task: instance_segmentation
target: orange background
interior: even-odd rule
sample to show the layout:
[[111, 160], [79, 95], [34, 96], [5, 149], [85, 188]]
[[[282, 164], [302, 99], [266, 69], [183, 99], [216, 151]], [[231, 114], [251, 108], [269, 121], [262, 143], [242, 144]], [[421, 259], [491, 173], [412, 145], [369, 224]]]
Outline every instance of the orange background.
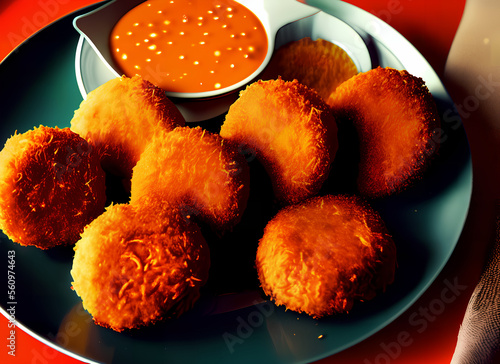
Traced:
[[[455, 253], [454, 259], [427, 292], [406, 313], [380, 332], [359, 344], [336, 355], [318, 362], [322, 364], [342, 363], [347, 364], [359, 363], [366, 364], [374, 363], [379, 364], [388, 362], [383, 358], [389, 358], [387, 351], [392, 349], [393, 356], [389, 362], [409, 364], [416, 363], [438, 364], [449, 363], [453, 352], [459, 327], [469, 298], [480, 271], [479, 266], [467, 274], [457, 276], [457, 272], [463, 262], [468, 260], [468, 250], [459, 248]], [[442, 76], [446, 59], [463, 12], [465, 0], [442, 1], [428, 0], [349, 0], [348, 2], [372, 13], [388, 23], [409, 40], [424, 56], [431, 64], [439, 75]], [[75, 10], [97, 2], [93, 0], [0, 0], [0, 59], [4, 58], [20, 43], [38, 30]], [[8, 335], [8, 321], [0, 314], [0, 363], [43, 364], [49, 363], [74, 364], [80, 362], [41, 344], [19, 329], [16, 332], [16, 358], [7, 355], [6, 339]], [[410, 315], [428, 307], [434, 299], [439, 298], [444, 288], [444, 280], [452, 281], [456, 278], [468, 288], [451, 303], [447, 305], [445, 311], [427, 323], [425, 330], [421, 334], [408, 325]], [[410, 338], [401, 336], [403, 332], [409, 332]], [[400, 339], [399, 349], [394, 345]]]

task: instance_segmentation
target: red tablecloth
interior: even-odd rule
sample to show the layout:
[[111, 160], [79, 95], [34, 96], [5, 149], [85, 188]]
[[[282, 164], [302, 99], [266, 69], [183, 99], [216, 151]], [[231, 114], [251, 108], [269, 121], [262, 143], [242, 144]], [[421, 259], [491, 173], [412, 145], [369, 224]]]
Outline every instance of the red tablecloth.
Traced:
[[[320, 364], [341, 363], [385, 364], [392, 363], [415, 363], [440, 364], [449, 363], [453, 353], [459, 328], [468, 300], [480, 273], [484, 255], [484, 249], [471, 249], [469, 244], [459, 244], [450, 262], [428, 291], [404, 314], [394, 322], [376, 334], [351, 348], [329, 358], [321, 360]], [[465, 0], [442, 1], [428, 0], [348, 0], [353, 4], [372, 13], [388, 23], [404, 36], [426, 57], [438, 74], [442, 76], [447, 56], [464, 9]], [[99, 1], [91, 0], [3, 0], [0, 4], [0, 59], [4, 58], [21, 42], [39, 29], [73, 11]], [[43, 364], [47, 363], [74, 364], [80, 362], [42, 344], [20, 330], [16, 330], [16, 357], [7, 356], [8, 321], [0, 314], [0, 363], [23, 363]], [[479, 233], [475, 230], [466, 227], [462, 240], [470, 240]]]

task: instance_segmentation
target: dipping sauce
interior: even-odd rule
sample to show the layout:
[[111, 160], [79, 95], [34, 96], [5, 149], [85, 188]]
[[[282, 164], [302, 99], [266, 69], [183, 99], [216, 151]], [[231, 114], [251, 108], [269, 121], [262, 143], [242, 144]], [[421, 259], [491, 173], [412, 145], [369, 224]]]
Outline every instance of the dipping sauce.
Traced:
[[260, 20], [247, 8], [232, 0], [149, 0], [137, 6], [124, 15], [115, 25], [110, 38], [113, 57], [126, 76], [139, 75], [167, 91], [192, 93], [216, 90], [231, 86], [251, 75], [261, 64], [265, 57], [268, 45], [266, 32]]

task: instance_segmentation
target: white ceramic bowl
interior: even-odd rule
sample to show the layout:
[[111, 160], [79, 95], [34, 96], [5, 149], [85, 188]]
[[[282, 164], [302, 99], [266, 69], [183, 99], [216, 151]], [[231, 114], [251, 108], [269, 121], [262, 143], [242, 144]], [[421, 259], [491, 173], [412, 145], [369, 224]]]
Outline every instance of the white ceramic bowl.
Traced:
[[[165, 92], [173, 100], [187, 121], [202, 121], [223, 114], [236, 99], [239, 91], [246, 85], [256, 79], [269, 62], [275, 49], [290, 41], [308, 37], [313, 39], [322, 38], [342, 47], [353, 60], [359, 71], [363, 72], [371, 69], [371, 59], [365, 43], [355, 30], [342, 21], [315, 8], [302, 4], [295, 0], [235, 0], [254, 12], [264, 25], [268, 38], [268, 51], [262, 64], [252, 75], [233, 85], [214, 91], [191, 93]], [[114, 77], [120, 77], [122, 73], [111, 57], [109, 41], [111, 31], [118, 20], [126, 13], [145, 0], [115, 0], [93, 11], [75, 18], [73, 24], [75, 28], [81, 35], [76, 58], [77, 79], [83, 98], [89, 92]]]

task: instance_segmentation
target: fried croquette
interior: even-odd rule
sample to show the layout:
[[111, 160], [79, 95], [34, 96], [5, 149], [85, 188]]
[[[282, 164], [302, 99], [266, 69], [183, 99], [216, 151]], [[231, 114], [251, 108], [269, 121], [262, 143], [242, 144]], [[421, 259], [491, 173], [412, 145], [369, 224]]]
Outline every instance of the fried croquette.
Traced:
[[106, 171], [127, 179], [131, 178], [132, 170], [148, 142], [158, 130], [170, 130], [185, 124], [184, 118], [176, 107], [166, 96], [164, 91], [138, 76], [130, 78], [124, 76], [109, 81], [88, 94], [86, 98], [75, 112], [71, 122], [71, 129], [86, 139], [92, 140], [97, 147], [102, 157], [102, 167]]
[[396, 247], [380, 216], [359, 197], [330, 195], [323, 197], [316, 197], [298, 205], [284, 208], [269, 222], [259, 243], [256, 260], [256, 266], [263, 291], [278, 304], [297, 312], [304, 312], [315, 318], [350, 311], [355, 301], [368, 300], [374, 297], [379, 290], [384, 290], [394, 279], [396, 260]]
[[230, 107], [220, 131], [222, 137], [254, 150], [257, 158], [270, 176], [276, 198], [282, 204], [297, 203], [316, 194], [327, 177], [337, 149], [337, 127], [329, 108], [316, 92], [296, 81], [288, 82], [278, 78], [278, 80], [258, 81], [250, 85], [240, 93], [239, 99]]
[[327, 100], [330, 95], [336, 88], [340, 84], [358, 73], [357, 67], [347, 53], [340, 47], [330, 42], [320, 38], [316, 40], [315, 41], [308, 37], [295, 41], [290, 42], [281, 47], [274, 53], [270, 63], [264, 72], [263, 79], [275, 79], [279, 76], [286, 81], [291, 81], [296, 79], [301, 83], [316, 90], [323, 99]]
[[76, 243], [85, 226], [104, 211], [106, 201], [105, 184], [105, 175], [100, 165], [99, 158], [94, 147], [68, 128], [63, 129], [40, 126], [22, 134], [16, 134], [9, 138], [0, 154], [0, 227], [11, 240], [24, 246], [36, 246], [43, 249]]
[[180, 127], [172, 131], [155, 136], [142, 155], [140, 160], [134, 168], [131, 184], [131, 204], [146, 196], [151, 195], [157, 196], [160, 200], [178, 204], [184, 209], [185, 213], [209, 224], [217, 230], [223, 231], [232, 228], [241, 218], [246, 207], [249, 194], [249, 167], [244, 157], [238, 152], [238, 148], [229, 141], [223, 139], [217, 134], [209, 132], [201, 128]]
[[404, 189], [420, 177], [437, 151], [438, 144], [433, 141], [440, 125], [440, 118], [433, 98], [423, 80], [404, 71], [381, 67], [357, 75], [340, 85], [327, 101], [332, 107], [338, 123], [349, 123], [356, 128], [360, 145], [360, 159], [357, 185], [360, 193], [369, 197], [384, 197], [398, 192]]
[[87, 226], [81, 237], [75, 246], [75, 254], [71, 273], [73, 280], [72, 287], [83, 302], [83, 307], [90, 313], [97, 324], [119, 331], [151, 325], [163, 319], [177, 317], [191, 308], [200, 295], [199, 291], [208, 279], [210, 263], [210, 252], [197, 224], [188, 220], [177, 207], [172, 207], [165, 203], [159, 204], [153, 209], [150, 202], [135, 205], [121, 204], [109, 206], [104, 213]]

